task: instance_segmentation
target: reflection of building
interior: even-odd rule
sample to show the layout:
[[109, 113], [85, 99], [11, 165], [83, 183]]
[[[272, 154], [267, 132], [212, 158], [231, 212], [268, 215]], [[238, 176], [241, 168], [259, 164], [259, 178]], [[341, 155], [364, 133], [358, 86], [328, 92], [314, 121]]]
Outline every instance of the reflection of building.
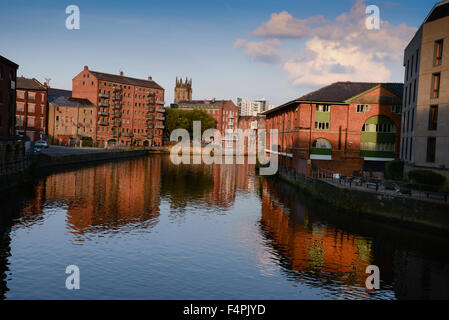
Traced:
[[[398, 83], [371, 83], [337, 82], [266, 112], [267, 140], [269, 151], [280, 155], [280, 165], [296, 169], [300, 174], [304, 167], [311, 164], [316, 167], [350, 175], [355, 171], [368, 170], [378, 171], [383, 169], [383, 162], [398, 158], [400, 136], [402, 95], [403, 85]], [[278, 129], [278, 141], [271, 145], [269, 129]]]
[[59, 144], [70, 145], [83, 138], [88, 138], [92, 141], [94, 138], [96, 126], [97, 110], [96, 106], [86, 99], [75, 98], [60, 96], [49, 103], [48, 118], [48, 133], [51, 144]]
[[47, 202], [58, 201], [68, 201], [67, 218], [68, 224], [74, 233], [79, 234], [101, 231], [115, 227], [125, 226], [131, 223], [138, 223], [142, 227], [152, 224], [159, 215], [159, 211], [161, 179], [161, 158], [146, 158], [125, 162], [112, 163], [65, 173], [56, 174], [48, 177], [45, 184]]
[[192, 100], [192, 79], [188, 80], [187, 77], [184, 83], [182, 79], [180, 79], [176, 78], [176, 83], [174, 95], [174, 103], [176, 104], [180, 101], [188, 101]]
[[449, 1], [445, 0], [435, 5], [405, 50], [404, 56], [405, 76], [405, 92], [403, 100], [403, 117], [401, 153], [401, 159], [406, 162], [406, 169], [411, 169], [416, 166], [430, 168], [449, 177], [449, 124], [447, 120], [449, 116], [449, 30]]
[[16, 111], [16, 128], [19, 135], [27, 135], [33, 141], [39, 140], [42, 138], [46, 138], [47, 132], [47, 87], [43, 85], [35, 79], [30, 79], [22, 77], [17, 77], [16, 104], [17, 104]]
[[288, 265], [289, 269], [296, 272], [305, 272], [311, 275], [318, 275], [323, 279], [334, 279], [350, 285], [357, 285], [363, 290], [365, 286], [366, 275], [365, 271], [371, 260], [371, 242], [362, 237], [344, 233], [344, 232], [327, 226], [309, 221], [309, 210], [300, 203], [291, 199], [284, 194], [279, 193], [265, 179], [262, 183], [262, 212], [261, 223], [265, 235], [269, 237], [275, 247]]
[[[248, 154], [257, 152], [257, 147], [259, 136], [259, 130], [265, 130], [265, 116], [260, 115], [258, 116], [239, 116], [238, 124], [238, 128], [244, 133], [249, 132], [246, 130], [250, 130], [250, 134], [255, 138], [250, 143], [249, 139], [245, 138], [244, 145], [245, 154]], [[252, 152], [249, 150], [252, 149]]]
[[162, 138], [165, 118], [164, 99], [164, 89], [148, 76], [148, 80], [125, 77], [123, 73], [116, 75], [92, 71], [86, 65], [83, 71], [73, 79], [72, 94], [74, 98], [86, 98], [97, 107], [98, 115], [97, 119], [96, 140], [103, 144], [109, 143], [113, 144], [118, 143], [126, 145], [162, 145]]

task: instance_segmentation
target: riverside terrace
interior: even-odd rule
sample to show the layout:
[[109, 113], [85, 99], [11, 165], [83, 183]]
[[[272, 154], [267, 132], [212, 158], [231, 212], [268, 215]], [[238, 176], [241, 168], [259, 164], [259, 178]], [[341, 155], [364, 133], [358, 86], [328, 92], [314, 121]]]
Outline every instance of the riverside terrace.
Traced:
[[263, 113], [266, 117], [267, 145], [270, 140], [269, 133], [271, 129], [278, 129], [278, 145], [271, 146], [267, 151], [280, 154], [279, 165], [296, 170], [298, 174], [310, 175], [312, 167], [329, 170], [343, 174], [352, 174], [356, 171], [382, 171], [384, 162], [397, 159], [399, 154], [403, 84], [395, 83], [337, 82]]

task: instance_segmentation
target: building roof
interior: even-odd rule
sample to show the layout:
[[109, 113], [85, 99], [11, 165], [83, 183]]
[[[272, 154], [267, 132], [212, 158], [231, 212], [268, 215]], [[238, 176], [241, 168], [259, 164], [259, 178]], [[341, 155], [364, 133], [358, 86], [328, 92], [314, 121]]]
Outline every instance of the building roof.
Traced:
[[71, 107], [75, 107], [79, 108], [84, 107], [90, 107], [97, 108], [87, 99], [79, 98], [75, 98], [64, 96], [60, 96], [50, 102], [51, 104], [56, 106]]
[[14, 66], [17, 69], [19, 67], [18, 64], [15, 63], [0, 55], [0, 62], [10, 65]]
[[227, 102], [232, 100], [217, 100], [213, 99], [211, 100], [188, 100], [178, 101], [177, 105], [178, 104], [182, 104], [199, 105], [214, 105], [226, 103]]
[[157, 89], [163, 89], [161, 90], [165, 89], [162, 87], [154, 81], [152, 80], [148, 80], [132, 78], [120, 75], [117, 75], [105, 73], [94, 71], [88, 70], [99, 80], [113, 82], [130, 85], [143, 87]]
[[68, 90], [52, 88], [48, 88], [48, 96], [47, 98], [48, 102], [51, 102], [55, 100], [60, 97], [72, 97], [72, 91]]
[[34, 90], [43, 90], [41, 91], [47, 90], [47, 87], [46, 87], [37, 80], [34, 78], [31, 79], [23, 77], [17, 77], [17, 81], [16, 86], [17, 89]]
[[449, 16], [449, 0], [445, 0], [437, 3], [435, 5], [430, 12], [424, 21], [424, 23], [428, 23], [445, 17]]
[[307, 94], [299, 98], [277, 107], [263, 112], [264, 115], [278, 110], [289, 104], [296, 102], [324, 103], [341, 104], [349, 104], [351, 99], [365, 92], [373, 89], [379, 86], [385, 87], [402, 98], [403, 91], [403, 83], [379, 83], [357, 82], [336, 82], [334, 83]]

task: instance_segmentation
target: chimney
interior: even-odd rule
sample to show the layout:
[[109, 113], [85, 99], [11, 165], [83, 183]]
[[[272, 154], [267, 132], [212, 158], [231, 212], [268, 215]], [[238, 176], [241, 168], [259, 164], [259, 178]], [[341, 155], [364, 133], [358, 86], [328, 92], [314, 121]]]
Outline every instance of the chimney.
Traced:
[[152, 79], [152, 77], [150, 76], [148, 76], [148, 80], [151, 81]]
[[84, 71], [88, 71], [88, 66], [84, 66]]
[[46, 82], [44, 82], [44, 87], [48, 88], [46, 89], [50, 88], [49, 84]]
[[120, 71], [120, 76], [124, 76], [124, 72], [122, 71]]

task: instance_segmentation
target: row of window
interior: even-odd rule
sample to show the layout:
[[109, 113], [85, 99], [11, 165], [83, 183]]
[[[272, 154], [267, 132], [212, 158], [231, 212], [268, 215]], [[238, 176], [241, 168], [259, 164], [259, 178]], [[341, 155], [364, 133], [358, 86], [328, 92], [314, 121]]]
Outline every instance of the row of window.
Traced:
[[394, 124], [384, 123], [380, 123], [376, 124], [364, 124], [362, 127], [362, 132], [369, 132], [388, 133], [395, 133], [396, 131]]

